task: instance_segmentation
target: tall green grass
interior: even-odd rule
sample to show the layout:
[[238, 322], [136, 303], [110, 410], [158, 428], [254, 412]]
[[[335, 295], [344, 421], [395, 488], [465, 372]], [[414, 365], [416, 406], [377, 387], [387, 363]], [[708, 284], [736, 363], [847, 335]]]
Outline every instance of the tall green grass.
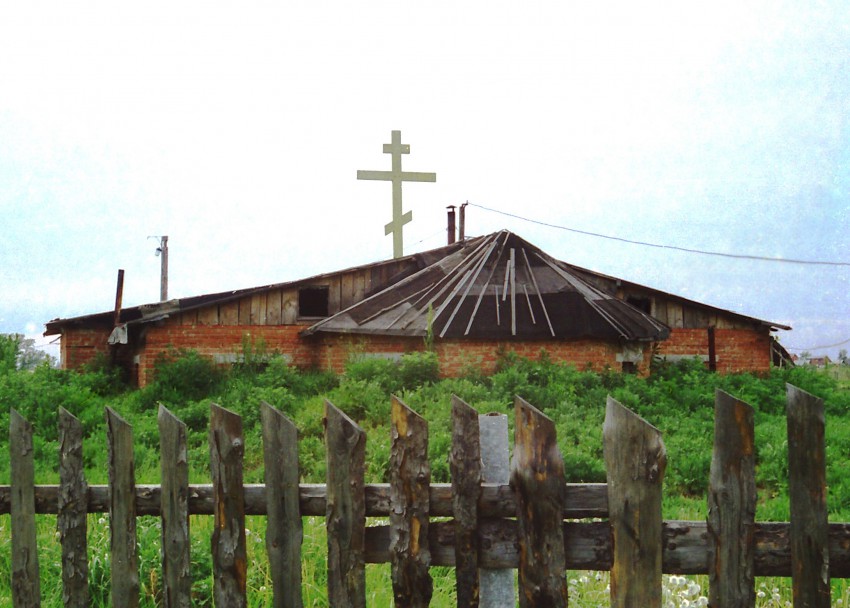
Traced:
[[[484, 413], [493, 411], [508, 414], [512, 433], [514, 395], [521, 395], [554, 420], [569, 482], [604, 482], [601, 433], [606, 398], [609, 394], [662, 430], [668, 454], [663, 511], [665, 519], [704, 519], [712, 442], [714, 390], [720, 388], [750, 403], [755, 409], [758, 501], [757, 520], [787, 521], [787, 441], [784, 415], [786, 382], [825, 399], [830, 521], [850, 521], [850, 390], [837, 379], [813, 369], [774, 370], [762, 376], [747, 374], [722, 376], [706, 372], [698, 362], [656, 367], [648, 378], [612, 373], [593, 373], [550, 362], [545, 356], [535, 363], [506, 354], [494, 376], [439, 379], [434, 355], [419, 353], [396, 362], [354, 357], [343, 376], [293, 370], [282, 358], [253, 349], [242, 364], [226, 371], [191, 352], [172, 352], [158, 363], [156, 380], [143, 390], [129, 390], [121, 384], [119, 373], [102, 364], [81, 375], [43, 366], [29, 373], [0, 366], [0, 450], [8, 454], [8, 411], [13, 406], [35, 425], [36, 483], [57, 484], [57, 409], [62, 405], [82, 420], [85, 431], [84, 454], [88, 483], [107, 483], [105, 406], [113, 407], [134, 426], [137, 483], [159, 482], [159, 437], [156, 424], [156, 404], [163, 403], [188, 425], [191, 483], [209, 483], [207, 431], [210, 401], [241, 414], [246, 441], [245, 482], [263, 482], [263, 471], [259, 403], [266, 400], [288, 415], [298, 427], [302, 482], [321, 483], [326, 475], [322, 420], [326, 398], [357, 420], [367, 433], [367, 482], [387, 481], [390, 440], [389, 397], [394, 393], [428, 420], [433, 482], [449, 482], [448, 456], [451, 432], [451, 395], [456, 394]], [[326, 606], [326, 543], [323, 518], [306, 518], [302, 566], [305, 606]], [[161, 592], [158, 519], [138, 518], [142, 606], [156, 606]], [[94, 513], [89, 518], [89, 562], [93, 605], [109, 605], [108, 516]], [[54, 516], [38, 516], [43, 606], [61, 606], [60, 563]], [[271, 591], [264, 541], [264, 518], [247, 518], [250, 606], [270, 605]], [[210, 516], [191, 516], [191, 526], [195, 604], [201, 606], [211, 603]], [[568, 573], [572, 606], [594, 606], [607, 604], [607, 573]], [[368, 605], [391, 606], [392, 596], [388, 564], [367, 566]], [[666, 577], [670, 606], [692, 605], [708, 592], [705, 581], [697, 576], [684, 582]], [[449, 568], [432, 568], [435, 585], [434, 606], [454, 606], [454, 573]], [[790, 597], [790, 579], [759, 580], [764, 595], [758, 606], [783, 605]], [[9, 548], [0, 550], [0, 590], [10, 577]], [[0, 547], [9, 547], [9, 515], [0, 516]], [[0, 457], [0, 484], [9, 484], [9, 460]], [[834, 600], [847, 598], [846, 581], [835, 581]], [[11, 604], [0, 592], [0, 608]], [[696, 596], [687, 595], [695, 585], [701, 589]]]

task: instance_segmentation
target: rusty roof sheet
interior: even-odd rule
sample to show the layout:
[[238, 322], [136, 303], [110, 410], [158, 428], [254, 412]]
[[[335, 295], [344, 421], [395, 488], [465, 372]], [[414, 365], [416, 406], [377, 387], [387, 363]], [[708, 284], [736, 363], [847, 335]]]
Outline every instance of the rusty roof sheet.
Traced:
[[436, 338], [511, 339], [538, 339], [591, 337], [608, 340], [647, 341], [664, 340], [669, 334], [669, 328], [642, 311], [596, 288], [573, 272], [570, 268], [508, 230], [465, 241], [463, 248], [447, 255], [405, 279], [339, 313], [317, 323], [303, 332], [307, 335], [319, 332], [419, 336], [425, 336], [431, 327]]

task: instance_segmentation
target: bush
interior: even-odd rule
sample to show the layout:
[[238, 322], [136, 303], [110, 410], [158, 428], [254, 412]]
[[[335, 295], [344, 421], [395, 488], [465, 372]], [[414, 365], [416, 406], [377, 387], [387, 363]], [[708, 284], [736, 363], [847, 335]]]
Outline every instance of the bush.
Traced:
[[428, 351], [410, 352], [403, 355], [399, 365], [399, 373], [401, 386], [407, 389], [412, 389], [428, 384], [439, 382], [439, 362], [436, 353]]
[[226, 371], [207, 358], [200, 355], [195, 351], [182, 349], [177, 351], [171, 350], [160, 355], [155, 362], [154, 381], [143, 390], [142, 405], [153, 406], [158, 402], [175, 407], [190, 401], [196, 401], [206, 398], [221, 388], [226, 377]]

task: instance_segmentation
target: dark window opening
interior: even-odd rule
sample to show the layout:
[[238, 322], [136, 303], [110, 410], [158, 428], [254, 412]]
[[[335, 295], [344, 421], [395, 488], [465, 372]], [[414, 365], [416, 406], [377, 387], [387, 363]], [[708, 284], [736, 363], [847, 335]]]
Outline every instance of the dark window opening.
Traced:
[[626, 302], [630, 305], [638, 309], [647, 314], [651, 315], [652, 304], [652, 300], [650, 298], [634, 296], [626, 296]]
[[306, 287], [299, 289], [299, 311], [298, 313], [300, 317], [327, 317], [329, 313], [329, 290], [327, 286], [321, 286], [317, 287]]
[[622, 372], [628, 374], [637, 374], [637, 366], [635, 362], [623, 361], [622, 364]]

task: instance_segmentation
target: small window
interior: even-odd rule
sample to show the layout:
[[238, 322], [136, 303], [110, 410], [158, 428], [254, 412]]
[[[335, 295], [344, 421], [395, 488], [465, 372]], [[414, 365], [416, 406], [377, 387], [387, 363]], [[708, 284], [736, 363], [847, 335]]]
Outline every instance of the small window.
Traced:
[[622, 361], [622, 372], [626, 374], [637, 374], [637, 365], [635, 362], [627, 361]]
[[634, 296], [626, 296], [626, 302], [632, 306], [651, 316], [652, 302], [651, 298]]
[[327, 286], [312, 286], [299, 289], [299, 310], [298, 315], [301, 317], [327, 317], [329, 310], [329, 290]]

